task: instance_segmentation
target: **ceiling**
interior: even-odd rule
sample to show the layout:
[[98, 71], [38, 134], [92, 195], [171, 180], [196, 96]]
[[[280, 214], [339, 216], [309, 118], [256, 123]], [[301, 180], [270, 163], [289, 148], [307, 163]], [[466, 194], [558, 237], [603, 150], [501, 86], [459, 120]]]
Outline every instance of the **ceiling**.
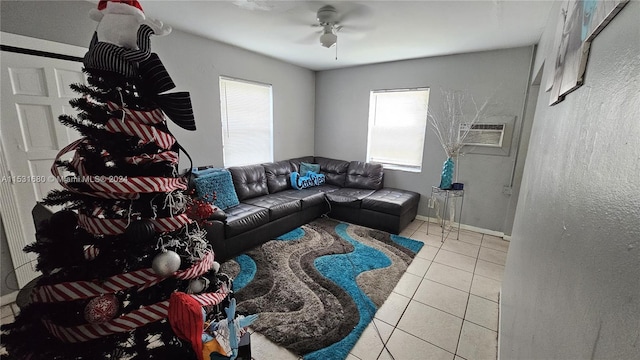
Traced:
[[[259, 0], [199, 1], [184, 0], [157, 1], [140, 1], [147, 16], [161, 20], [175, 28], [272, 57], [313, 70], [325, 70], [372, 63], [526, 46], [537, 43], [546, 25], [553, 1], [549, 0], [459, 0], [437, 1], [433, 0], [411, 1], [285, 1]], [[334, 5], [344, 28], [338, 32], [337, 47], [323, 48], [319, 41], [321, 28], [311, 26], [317, 24], [316, 13], [324, 5]]]

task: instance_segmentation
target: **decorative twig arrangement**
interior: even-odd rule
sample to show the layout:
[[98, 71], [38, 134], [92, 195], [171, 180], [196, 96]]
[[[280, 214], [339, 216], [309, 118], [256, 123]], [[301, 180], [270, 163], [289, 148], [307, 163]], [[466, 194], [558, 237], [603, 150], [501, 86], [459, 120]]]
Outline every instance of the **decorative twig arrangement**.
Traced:
[[[471, 95], [464, 91], [442, 90], [442, 104], [440, 112], [434, 113], [429, 108], [427, 116], [428, 121], [437, 136], [440, 143], [448, 157], [455, 157], [460, 155], [460, 151], [464, 145], [464, 141], [466, 137], [471, 129], [473, 124], [477, 123], [484, 115], [485, 109], [489, 101], [490, 97], [478, 108], [477, 104]], [[463, 107], [468, 98], [475, 108], [475, 115], [471, 118], [464, 116]]]

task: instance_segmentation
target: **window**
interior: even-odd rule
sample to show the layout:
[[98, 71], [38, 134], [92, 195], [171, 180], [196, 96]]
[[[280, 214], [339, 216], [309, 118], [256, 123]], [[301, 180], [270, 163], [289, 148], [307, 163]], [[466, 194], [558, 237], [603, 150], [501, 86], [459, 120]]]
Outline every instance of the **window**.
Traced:
[[272, 100], [272, 85], [263, 84], [230, 78], [220, 77], [220, 89], [221, 115], [223, 135], [223, 158], [225, 167], [246, 165], [273, 161]]
[[427, 114], [429, 94], [429, 88], [420, 89], [380, 90], [371, 91], [370, 98], [368, 136], [367, 161], [381, 163], [387, 168], [417, 172], [421, 172], [423, 150], [427, 121]]

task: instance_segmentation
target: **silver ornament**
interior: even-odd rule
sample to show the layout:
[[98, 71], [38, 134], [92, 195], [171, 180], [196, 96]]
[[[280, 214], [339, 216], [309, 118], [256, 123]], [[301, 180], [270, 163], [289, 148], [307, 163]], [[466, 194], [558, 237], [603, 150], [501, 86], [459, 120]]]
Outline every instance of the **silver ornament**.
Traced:
[[169, 250], [164, 250], [154, 258], [152, 264], [152, 268], [155, 273], [160, 276], [165, 277], [171, 276], [173, 274], [180, 268], [181, 261], [180, 257], [176, 252]]
[[199, 293], [203, 291], [204, 289], [208, 287], [209, 283], [210, 283], [208, 279], [204, 278], [198, 278], [196, 279], [192, 279], [189, 284], [188, 289], [189, 293]]

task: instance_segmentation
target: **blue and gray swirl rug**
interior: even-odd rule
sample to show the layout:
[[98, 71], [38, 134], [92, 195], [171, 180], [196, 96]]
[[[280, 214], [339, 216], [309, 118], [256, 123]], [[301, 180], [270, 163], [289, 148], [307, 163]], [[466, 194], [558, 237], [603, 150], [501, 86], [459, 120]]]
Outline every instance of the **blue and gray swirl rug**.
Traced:
[[385, 301], [417, 253], [423, 246], [422, 242], [391, 234], [326, 218], [320, 218], [223, 264], [221, 270], [234, 278], [234, 286], [239, 311], [259, 314], [259, 319], [251, 327], [275, 343], [306, 359], [338, 360], [345, 359], [373, 317], [376, 311]]

